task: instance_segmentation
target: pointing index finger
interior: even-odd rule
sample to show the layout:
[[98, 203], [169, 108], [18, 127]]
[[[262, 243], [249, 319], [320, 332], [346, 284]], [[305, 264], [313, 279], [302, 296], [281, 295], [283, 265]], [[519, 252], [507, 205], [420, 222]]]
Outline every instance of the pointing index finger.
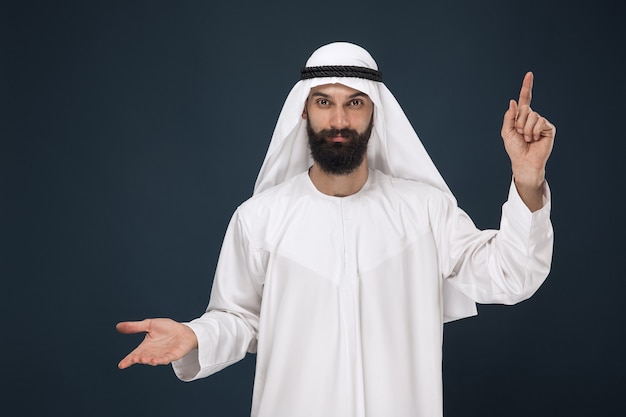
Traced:
[[532, 91], [534, 76], [532, 72], [527, 72], [523, 80], [522, 86], [520, 92], [518, 103], [521, 106], [526, 105], [530, 106], [531, 101], [532, 97]]

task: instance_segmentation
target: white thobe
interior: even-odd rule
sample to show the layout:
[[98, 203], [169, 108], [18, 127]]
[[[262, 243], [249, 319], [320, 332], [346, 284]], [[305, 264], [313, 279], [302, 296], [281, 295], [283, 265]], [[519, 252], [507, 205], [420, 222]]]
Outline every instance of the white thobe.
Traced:
[[199, 348], [173, 364], [177, 377], [187, 381], [210, 375], [243, 358], [247, 352], [258, 352], [251, 415], [257, 417], [294, 417], [313, 416], [336, 417], [442, 417], [442, 350], [445, 297], [442, 284], [447, 279], [456, 289], [476, 302], [513, 304], [531, 296], [549, 273], [552, 251], [549, 193], [546, 185], [543, 209], [531, 214], [512, 185], [503, 210], [500, 230], [479, 231], [449, 195], [418, 182], [396, 179], [370, 169], [368, 181], [358, 193], [347, 197], [332, 197], [317, 191], [306, 172], [251, 198], [237, 209], [228, 227], [218, 264], [207, 313], [188, 324], [198, 336]]

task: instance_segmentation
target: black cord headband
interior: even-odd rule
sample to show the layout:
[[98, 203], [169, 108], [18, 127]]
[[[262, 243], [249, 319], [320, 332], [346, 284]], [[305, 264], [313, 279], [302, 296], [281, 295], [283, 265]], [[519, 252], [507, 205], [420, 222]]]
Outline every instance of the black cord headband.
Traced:
[[382, 73], [379, 71], [364, 67], [354, 66], [317, 66], [315, 67], [306, 67], [301, 69], [301, 80], [325, 77], [353, 77], [366, 79], [379, 82], [382, 82]]

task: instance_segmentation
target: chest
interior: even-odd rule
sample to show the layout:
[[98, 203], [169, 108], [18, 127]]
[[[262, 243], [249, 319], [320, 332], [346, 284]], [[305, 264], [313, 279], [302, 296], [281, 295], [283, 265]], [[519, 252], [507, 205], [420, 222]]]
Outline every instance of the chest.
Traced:
[[410, 247], [412, 252], [421, 248], [430, 252], [434, 244], [428, 216], [422, 207], [408, 207], [381, 201], [374, 201], [366, 199], [334, 199], [336, 200], [318, 202], [280, 213], [276, 212], [271, 220], [275, 224], [266, 230], [274, 231], [264, 237], [266, 249], [276, 257], [285, 258], [327, 277], [351, 275], [357, 276], [375, 268], [389, 259], [396, 258]]

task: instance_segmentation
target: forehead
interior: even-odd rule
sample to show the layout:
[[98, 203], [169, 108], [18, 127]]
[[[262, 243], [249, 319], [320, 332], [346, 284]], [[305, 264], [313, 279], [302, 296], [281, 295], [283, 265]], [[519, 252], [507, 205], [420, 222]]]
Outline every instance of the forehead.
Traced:
[[366, 93], [347, 86], [339, 83], [333, 83], [331, 84], [325, 84], [316, 86], [311, 88], [309, 96], [313, 96], [318, 94], [326, 96], [340, 98], [345, 97], [345, 98], [358, 96], [363, 97], [369, 97]]

